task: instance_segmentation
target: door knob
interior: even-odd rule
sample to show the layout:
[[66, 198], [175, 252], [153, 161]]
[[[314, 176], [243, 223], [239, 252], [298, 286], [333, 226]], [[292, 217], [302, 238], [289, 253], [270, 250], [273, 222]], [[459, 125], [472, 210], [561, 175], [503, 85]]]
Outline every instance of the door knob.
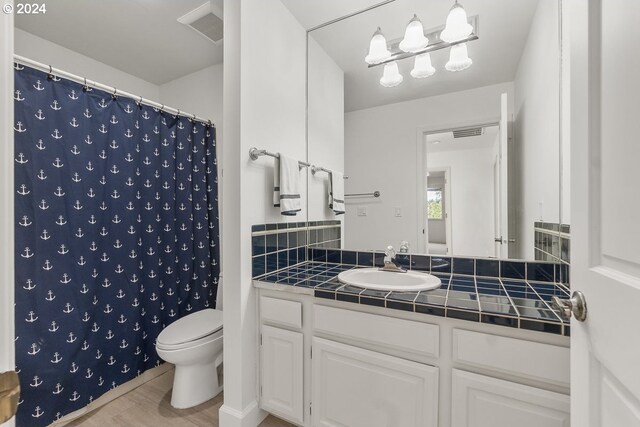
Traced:
[[570, 299], [561, 299], [556, 296], [552, 296], [552, 303], [554, 307], [560, 310], [561, 317], [564, 319], [570, 319], [572, 313], [576, 320], [583, 322], [587, 316], [587, 307], [586, 300], [583, 293], [579, 291], [574, 291]]
[[0, 424], [1, 424], [13, 417], [16, 413], [18, 403], [20, 394], [20, 388], [18, 376], [15, 371], [6, 372], [0, 373]]

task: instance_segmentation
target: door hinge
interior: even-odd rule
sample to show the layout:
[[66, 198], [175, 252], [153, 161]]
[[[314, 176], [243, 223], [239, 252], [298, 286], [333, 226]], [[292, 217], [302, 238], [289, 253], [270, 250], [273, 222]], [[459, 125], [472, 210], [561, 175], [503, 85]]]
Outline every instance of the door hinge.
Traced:
[[259, 393], [260, 391], [260, 397], [262, 397], [263, 393], [263, 388], [261, 384], [260, 389]]
[[312, 415], [312, 404], [310, 401], [309, 410], [310, 415]]
[[310, 347], [310, 357], [312, 360], [313, 356], [313, 347]]
[[263, 337], [261, 332], [260, 337], [260, 344], [262, 347], [263, 341]]

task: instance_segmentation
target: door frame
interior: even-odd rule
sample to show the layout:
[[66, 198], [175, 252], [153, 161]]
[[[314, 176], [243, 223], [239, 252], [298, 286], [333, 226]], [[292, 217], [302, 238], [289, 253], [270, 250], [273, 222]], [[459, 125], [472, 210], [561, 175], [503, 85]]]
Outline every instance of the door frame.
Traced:
[[[416, 131], [416, 179], [417, 183], [416, 190], [416, 234], [418, 237], [418, 247], [428, 254], [428, 225], [425, 207], [426, 203], [426, 190], [427, 154], [425, 136], [429, 134], [446, 132], [461, 128], [473, 127], [500, 126], [500, 116], [490, 116], [483, 118], [461, 122], [448, 123], [418, 127]], [[454, 256], [450, 254], [447, 256]]]
[[[0, 146], [0, 241], [9, 243], [9, 248], [0, 259], [0, 346], [3, 350], [0, 354], [0, 372], [15, 369], [15, 329], [14, 306], [15, 293], [14, 258], [14, 122], [14, 107], [13, 103], [14, 89], [13, 59], [14, 51], [14, 25], [13, 14], [1, 13], [0, 21], [0, 66], [3, 71], [0, 76], [0, 138], [3, 142]], [[15, 417], [1, 425], [5, 427], [15, 427]], [[13, 0], [5, 0], [2, 4], [13, 6]]]

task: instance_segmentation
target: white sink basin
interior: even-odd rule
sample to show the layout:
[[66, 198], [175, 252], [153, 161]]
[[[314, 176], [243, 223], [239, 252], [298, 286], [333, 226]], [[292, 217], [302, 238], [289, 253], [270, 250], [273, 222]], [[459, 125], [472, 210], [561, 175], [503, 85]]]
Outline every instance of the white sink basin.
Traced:
[[439, 278], [429, 274], [410, 271], [403, 273], [396, 272], [380, 271], [379, 268], [360, 268], [342, 272], [338, 276], [338, 280], [343, 283], [369, 289], [388, 291], [418, 291], [435, 289], [440, 287], [441, 281]]

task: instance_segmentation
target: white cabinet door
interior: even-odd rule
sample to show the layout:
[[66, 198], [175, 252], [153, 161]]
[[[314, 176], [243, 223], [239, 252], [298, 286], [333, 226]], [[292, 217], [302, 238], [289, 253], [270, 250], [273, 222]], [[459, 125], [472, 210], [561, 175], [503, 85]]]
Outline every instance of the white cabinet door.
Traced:
[[452, 373], [452, 427], [570, 427], [570, 400], [569, 396], [519, 384], [454, 369]]
[[303, 424], [303, 334], [282, 329], [263, 325], [261, 331], [261, 407], [269, 412], [295, 423]]
[[335, 427], [436, 427], [438, 419], [438, 369], [433, 367], [315, 337], [313, 341], [312, 376], [312, 417], [314, 426]]

